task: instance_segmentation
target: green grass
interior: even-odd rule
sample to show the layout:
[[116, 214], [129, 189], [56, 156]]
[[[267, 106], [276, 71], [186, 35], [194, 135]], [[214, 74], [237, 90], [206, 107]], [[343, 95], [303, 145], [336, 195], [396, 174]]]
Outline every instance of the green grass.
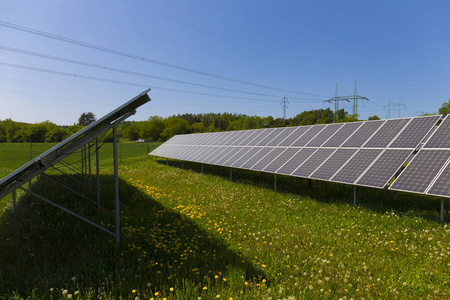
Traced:
[[[450, 297], [450, 272], [450, 228], [437, 222], [439, 202], [432, 198], [400, 193], [396, 201], [392, 192], [358, 188], [359, 206], [352, 207], [352, 187], [330, 183], [313, 181], [313, 189], [308, 188], [305, 180], [277, 175], [278, 193], [272, 191], [272, 176], [239, 170], [233, 170], [234, 183], [228, 180], [229, 169], [205, 166], [205, 174], [200, 174], [200, 165], [185, 163], [185, 170], [163, 164], [139, 155], [120, 161], [120, 183], [122, 238], [120, 251], [116, 251], [112, 237], [43, 202], [27, 197], [21, 199], [18, 212], [14, 215], [7, 211], [2, 215], [0, 230], [0, 292], [6, 298], [29, 297], [39, 299], [77, 298], [82, 299], [151, 299], [230, 299], [374, 299], [415, 299], [422, 298], [441, 299]], [[98, 212], [92, 204], [60, 191], [50, 182], [43, 180], [33, 186], [34, 190], [113, 230], [114, 226], [112, 179], [112, 159], [102, 161], [102, 212]], [[181, 163], [170, 161], [173, 166]]]

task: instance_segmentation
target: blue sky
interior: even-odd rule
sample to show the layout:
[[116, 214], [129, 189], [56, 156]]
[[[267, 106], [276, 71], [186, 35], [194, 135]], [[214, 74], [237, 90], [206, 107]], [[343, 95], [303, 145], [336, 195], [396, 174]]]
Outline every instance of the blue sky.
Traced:
[[[359, 94], [371, 100], [358, 103], [360, 118], [376, 115], [386, 119], [388, 102], [404, 104], [400, 112], [401, 117], [414, 116], [423, 112], [436, 112], [450, 96], [450, 1], [222, 1], [200, 0], [190, 1], [94, 0], [61, 1], [55, 0], [14, 1], [0, 0], [0, 120], [8, 118], [31, 123], [48, 120], [63, 125], [75, 123], [82, 112], [92, 110], [99, 118], [150, 86], [151, 102], [140, 108], [132, 120], [144, 120], [153, 115], [166, 117], [174, 114], [191, 113], [226, 112], [253, 115], [282, 117], [281, 98], [285, 95], [289, 100], [286, 116], [290, 118], [305, 110], [325, 108], [333, 106], [323, 101], [334, 96], [337, 82], [340, 95], [352, 95], [356, 80]], [[62, 37], [145, 58], [140, 60], [61, 41]], [[22, 50], [107, 67], [102, 69], [19, 53]], [[11, 28], [19, 26], [58, 36], [54, 39]], [[351, 113], [352, 104], [344, 102], [339, 105]], [[398, 117], [399, 111], [392, 109], [390, 117]], [[148, 60], [171, 65], [175, 68], [153, 63]], [[136, 76], [129, 73], [141, 73], [149, 76]], [[116, 68], [122, 72], [114, 72], [109, 69]], [[199, 72], [217, 76], [203, 76]], [[188, 72], [177, 67], [194, 71]]]

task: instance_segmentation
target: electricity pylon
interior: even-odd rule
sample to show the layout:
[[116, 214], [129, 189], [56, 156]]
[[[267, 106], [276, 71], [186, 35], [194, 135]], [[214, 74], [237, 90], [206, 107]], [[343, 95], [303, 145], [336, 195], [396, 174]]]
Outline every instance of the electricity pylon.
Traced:
[[286, 110], [288, 107], [287, 105], [289, 104], [288, 99], [288, 97], [287, 99], [285, 95], [282, 99], [281, 104], [283, 111], [283, 119], [286, 120]]

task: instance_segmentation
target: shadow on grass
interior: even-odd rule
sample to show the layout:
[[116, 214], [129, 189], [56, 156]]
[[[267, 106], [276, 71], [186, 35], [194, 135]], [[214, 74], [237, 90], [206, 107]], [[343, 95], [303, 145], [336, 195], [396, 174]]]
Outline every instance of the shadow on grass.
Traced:
[[[357, 189], [357, 205], [382, 213], [389, 212], [393, 212], [399, 215], [405, 215], [413, 217], [420, 217], [428, 221], [439, 222], [440, 218], [440, 198], [436, 197], [395, 191], [358, 186]], [[325, 203], [330, 203], [353, 204], [353, 199], [354, 187], [350, 185], [317, 180], [311, 180], [312, 186], [309, 186], [307, 179], [292, 176], [278, 175], [276, 177], [276, 191], [282, 193], [289, 193], [310, 198]], [[232, 168], [232, 181], [246, 183], [269, 189], [274, 189], [274, 175], [270, 173], [263, 173], [256, 171]], [[191, 162], [183, 162], [175, 160], [160, 160], [157, 162], [180, 168], [189, 169], [196, 172], [202, 172], [202, 164]], [[203, 173], [222, 177], [229, 180], [230, 178], [230, 168], [203, 164]], [[445, 207], [450, 206], [450, 202], [445, 200]], [[448, 223], [448, 214], [446, 214], [446, 223]]]
[[[267, 277], [240, 253], [230, 249], [224, 240], [210, 232], [202, 229], [188, 217], [164, 206], [143, 191], [121, 180], [120, 185], [121, 209], [121, 250], [117, 251], [114, 241], [114, 237], [46, 203], [31, 196], [23, 196], [18, 202], [18, 211], [14, 214], [7, 212], [2, 216], [0, 226], [0, 297], [16, 293], [22, 296], [29, 296], [32, 292], [41, 297], [51, 297], [50, 289], [58, 290], [67, 289], [72, 293], [76, 290], [85, 291], [92, 291], [94, 298], [104, 291], [115, 296], [131, 297], [133, 288], [144, 297], [156, 292], [170, 294], [170, 288], [189, 290], [192, 296], [196, 297], [204, 292], [203, 287], [208, 285], [208, 290], [214, 290], [215, 286], [222, 289], [236, 281], [255, 280]], [[109, 230], [114, 231], [114, 205], [113, 176], [101, 176], [103, 210], [98, 212], [95, 205], [61, 188], [44, 178], [32, 186], [33, 191], [99, 224], [104, 224]], [[66, 179], [56, 177], [62, 181]]]

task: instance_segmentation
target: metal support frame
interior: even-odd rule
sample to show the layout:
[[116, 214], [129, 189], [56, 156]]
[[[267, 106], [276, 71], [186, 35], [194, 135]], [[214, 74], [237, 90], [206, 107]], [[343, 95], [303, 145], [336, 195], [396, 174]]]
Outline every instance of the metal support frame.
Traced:
[[114, 141], [113, 141], [114, 163], [114, 174], [115, 196], [115, 227], [116, 247], [120, 249], [120, 214], [119, 193], [119, 186], [118, 167], [118, 163], [117, 142], [117, 126], [113, 126], [113, 137]]
[[444, 202], [445, 204], [444, 198], [441, 198], [440, 215], [440, 220], [443, 224], [444, 220]]
[[96, 169], [97, 187], [97, 209], [99, 209], [101, 207], [100, 202], [100, 184], [99, 167], [99, 151], [98, 140], [98, 136], [96, 139]]
[[201, 164], [201, 172], [203, 175], [204, 171], [204, 164]]
[[15, 189], [12, 193], [12, 213], [15, 213], [17, 211], [16, 202], [16, 192]]
[[232, 168], [230, 168], [230, 181], [232, 181]]
[[91, 168], [91, 142], [89, 142], [88, 151], [88, 168], [89, 166], [88, 170], [89, 174], [88, 173], [89, 177], [89, 191], [93, 190], [92, 189], [92, 185]]
[[181, 164], [181, 168], [184, 169], [184, 161], [182, 161]]
[[357, 191], [357, 187], [358, 186], [354, 185], [354, 194], [353, 201], [353, 205], [356, 206]]
[[276, 174], [274, 174], [274, 189], [275, 193], [277, 189], [277, 183]]

